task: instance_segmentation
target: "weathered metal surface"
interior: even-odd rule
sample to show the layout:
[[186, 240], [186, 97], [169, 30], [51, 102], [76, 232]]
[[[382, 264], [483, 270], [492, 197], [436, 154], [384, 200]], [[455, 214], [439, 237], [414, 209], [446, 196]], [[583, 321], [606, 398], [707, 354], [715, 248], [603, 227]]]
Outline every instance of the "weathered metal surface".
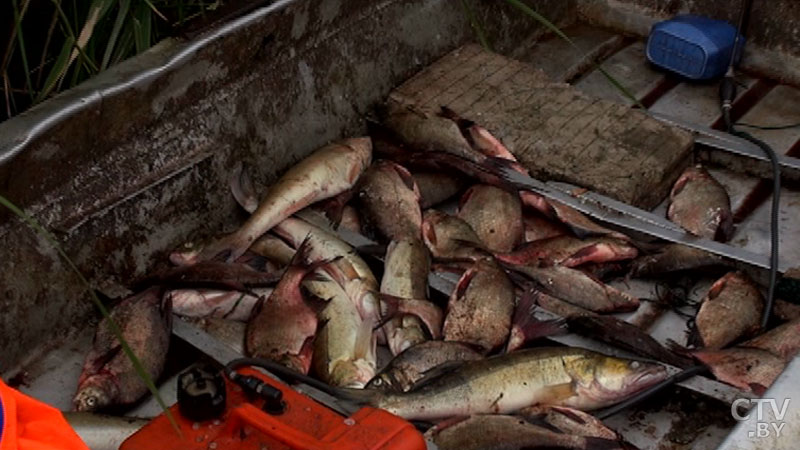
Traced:
[[[667, 114], [680, 110], [680, 117], [684, 120], [707, 126], [711, 126], [721, 115], [718, 83], [700, 83], [682, 82], [662, 96], [648, 109], [653, 112]], [[738, 100], [757, 80], [745, 75], [737, 75], [736, 81], [741, 84], [736, 91]]]
[[[768, 92], [766, 96], [758, 102], [755, 106], [742, 116], [739, 122], [761, 126], [774, 127], [800, 123], [800, 89], [784, 85], [778, 85]], [[785, 154], [798, 140], [798, 130], [793, 128], [766, 130], [742, 127], [746, 131], [769, 144], [777, 154]]]
[[[797, 217], [800, 210], [800, 192], [795, 190], [781, 189], [778, 227], [779, 231], [779, 249], [782, 260], [794, 265], [800, 260], [800, 222]], [[771, 209], [772, 199], [770, 195], [766, 200], [738, 225], [731, 241], [731, 245], [736, 245], [754, 252], [765, 254], [769, 253], [771, 247], [770, 243]]]
[[[188, 42], [170, 40], [0, 125], [0, 191], [58, 234], [65, 249], [95, 286], [113, 295], [124, 293], [121, 288], [189, 237], [202, 237], [232, 228], [242, 216], [227, 192], [228, 171], [237, 160], [247, 164], [256, 182], [264, 184], [313, 149], [336, 137], [364, 132], [363, 115], [393, 87], [440, 56], [475, 36], [463, 11], [446, 0], [321, 0], [278, 1]], [[59, 340], [72, 327], [94, 317], [80, 283], [20, 221], [3, 216], [0, 232], [0, 312], [0, 348], [4, 348], [0, 371], [5, 371], [34, 353], [33, 348]], [[537, 35], [541, 30], [507, 5], [481, 3], [478, 12], [499, 51], [509, 51], [523, 35]], [[536, 2], [539, 10], [558, 22], [568, 16], [574, 2]]]
[[[615, 79], [624, 80], [623, 86], [628, 89], [635, 99], [640, 100], [657, 87], [664, 79], [664, 74], [655, 70], [649, 66], [641, 64], [645, 56], [643, 41], [637, 41], [616, 53], [602, 63], [602, 68]], [[593, 70], [576, 82], [575, 86], [590, 95], [601, 98], [627, 104], [633, 104], [631, 100], [618, 90], [612, 87], [608, 79], [598, 70]]]
[[574, 45], [567, 42], [558, 36], [552, 35], [545, 36], [531, 47], [522, 46], [510, 55], [516, 59], [528, 63], [544, 72], [550, 79], [557, 81], [570, 82], [590, 69], [598, 62], [603, 60], [624, 45], [624, 39], [614, 32], [582, 24], [577, 24], [562, 30], [564, 34], [568, 36]]
[[741, 208], [752, 191], [759, 182], [759, 179], [723, 168], [712, 168], [708, 171], [714, 178], [722, 184], [729, 196], [731, 203], [731, 210], [735, 212]]
[[[760, 415], [758, 406], [754, 404], [745, 406], [752, 406], [745, 420], [741, 421], [719, 446], [717, 450], [795, 450], [798, 446], [797, 440], [800, 435], [800, 390], [797, 381], [796, 375], [800, 370], [800, 358], [795, 358], [773, 384], [771, 388], [764, 394], [764, 399], [773, 399], [776, 410], [769, 404], [764, 404]], [[781, 410], [786, 403], [786, 410]], [[774, 429], [779, 426], [779, 430]]]
[[[777, 1], [754, 2], [749, 28], [745, 34], [748, 40], [740, 66], [748, 70], [795, 85], [800, 85], [800, 30], [795, 25], [800, 19], [800, 11], [793, 0], [775, 0]], [[644, 37], [648, 35], [651, 27], [655, 22], [668, 19], [679, 13], [691, 13], [704, 15], [737, 24], [741, 2], [723, 2], [712, 0], [581, 0], [578, 4], [578, 10], [582, 19], [592, 23]]]
[[687, 132], [664, 125], [640, 112], [611, 101], [589, 97], [568, 84], [549, 81], [543, 73], [526, 64], [485, 51], [474, 45], [461, 48], [440, 60], [396, 89], [390, 99], [434, 111], [446, 105], [464, 117], [478, 121], [502, 141], [532, 173], [535, 178], [568, 181], [639, 207], [652, 208], [664, 198], [673, 182], [688, 163], [692, 140]]

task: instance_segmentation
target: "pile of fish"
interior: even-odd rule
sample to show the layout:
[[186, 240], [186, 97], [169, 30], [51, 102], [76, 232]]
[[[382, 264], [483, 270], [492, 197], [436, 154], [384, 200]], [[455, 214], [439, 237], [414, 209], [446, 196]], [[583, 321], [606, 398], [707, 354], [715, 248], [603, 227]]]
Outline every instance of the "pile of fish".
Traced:
[[[169, 255], [174, 267], [154, 273], [135, 284], [139, 293], [116, 304], [111, 315], [152, 378], [158, 378], [165, 363], [172, 312], [212, 327], [229, 322], [237, 346], [249, 356], [269, 359], [347, 391], [349, 396], [411, 420], [435, 423], [427, 435], [442, 448], [630, 448], [619, 436], [586, 412], [613, 405], [667, 378], [669, 366], [708, 365], [718, 379], [742, 389], [763, 392], [800, 348], [800, 318], [759, 335], [759, 320], [765, 304], [759, 287], [744, 272], [730, 271], [712, 286], [698, 311], [685, 345], [663, 346], [646, 332], [660, 308], [606, 284], [612, 277], [660, 277], [680, 270], [732, 266], [721, 258], [683, 246], [641, 241], [601, 225], [568, 206], [511, 186], [497, 168], [525, 171], [506, 147], [487, 130], [450, 110], [426, 111], [389, 103], [371, 137], [348, 138], [322, 147], [286, 171], [265, 193], [257, 194], [243, 167], [236, 167], [231, 178], [232, 195], [251, 216], [237, 231], [201, 244], [188, 244]], [[76, 410], [91, 410], [133, 402], [148, 392], [103, 321], [99, 327], [75, 396]], [[732, 214], [725, 189], [702, 167], [691, 167], [679, 179], [671, 192], [668, 217], [694, 235], [723, 240], [731, 236]], [[545, 346], [540, 338], [568, 330], [603, 340], [646, 357], [650, 362], [619, 359], [578, 348]], [[448, 299], [428, 290], [430, 275], [458, 278]], [[336, 228], [370, 237], [377, 245], [355, 249], [339, 237]], [[379, 367], [378, 347], [385, 347], [394, 358]], [[543, 321], [534, 316], [540, 308], [564, 319]], [[637, 311], [628, 323], [612, 314]]]

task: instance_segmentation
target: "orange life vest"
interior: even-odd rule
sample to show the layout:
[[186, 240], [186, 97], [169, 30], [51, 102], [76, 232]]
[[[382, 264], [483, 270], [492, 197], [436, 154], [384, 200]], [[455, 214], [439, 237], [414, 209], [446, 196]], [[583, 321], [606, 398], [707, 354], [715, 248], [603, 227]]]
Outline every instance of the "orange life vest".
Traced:
[[23, 394], [17, 390], [9, 387], [0, 380], [0, 450], [89, 450], [69, 425], [59, 410]]

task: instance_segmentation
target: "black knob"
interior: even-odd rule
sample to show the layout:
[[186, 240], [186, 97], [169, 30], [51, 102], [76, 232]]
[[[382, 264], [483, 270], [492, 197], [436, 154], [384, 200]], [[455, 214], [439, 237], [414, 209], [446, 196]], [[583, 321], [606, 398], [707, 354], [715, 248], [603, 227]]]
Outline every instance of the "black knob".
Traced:
[[179, 410], [182, 415], [193, 421], [205, 421], [219, 417], [224, 413], [226, 404], [226, 394], [224, 381], [220, 373], [209, 368], [193, 368], [179, 375], [178, 382], [178, 390], [177, 395]]
[[261, 395], [265, 400], [262, 410], [272, 415], [281, 415], [286, 409], [286, 404], [282, 399], [282, 391], [269, 385], [265, 385], [268, 387], [262, 390]]

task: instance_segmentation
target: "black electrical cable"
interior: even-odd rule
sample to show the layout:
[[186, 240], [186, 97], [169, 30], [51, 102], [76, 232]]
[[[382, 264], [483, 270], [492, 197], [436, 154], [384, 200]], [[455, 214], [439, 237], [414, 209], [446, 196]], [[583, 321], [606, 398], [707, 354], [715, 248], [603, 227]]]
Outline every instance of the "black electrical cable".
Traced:
[[800, 123], [789, 124], [783, 125], [770, 126], [751, 124], [740, 122], [736, 122], [734, 126], [750, 128], [769, 131], [774, 130], [782, 130], [794, 128], [800, 128]]
[[284, 379], [303, 383], [332, 396], [337, 397], [341, 397], [341, 391], [325, 383], [306, 375], [269, 360], [260, 358], [239, 358], [229, 362], [225, 367], [223, 372], [230, 378], [235, 378], [235, 375], [231, 376], [231, 374], [235, 374], [238, 368], [249, 366], [258, 367], [265, 369], [275, 374]]
[[770, 264], [770, 271], [767, 302], [761, 320], [762, 329], [766, 328], [770, 318], [774, 302], [774, 294], [777, 281], [777, 274], [779, 258], [779, 227], [780, 173], [778, 158], [773, 149], [766, 143], [746, 132], [736, 130], [731, 118], [732, 103], [736, 96], [736, 84], [734, 80], [734, 65], [736, 61], [736, 56], [740, 47], [739, 42], [747, 25], [752, 4], [752, 0], [743, 0], [730, 61], [727, 72], [720, 85], [720, 97], [723, 119], [728, 132], [751, 142], [760, 147], [770, 160], [772, 166], [773, 188], [770, 229], [771, 239]]
[[761, 329], [766, 329], [770, 319], [774, 303], [775, 290], [777, 282], [777, 276], [779, 261], [779, 214], [781, 177], [779, 164], [777, 155], [769, 145], [746, 132], [737, 130], [729, 123], [729, 133], [745, 139], [759, 146], [769, 158], [772, 166], [773, 190], [770, 219], [770, 237], [771, 241], [770, 262], [770, 270], [767, 299], [761, 322]]
[[601, 411], [595, 415], [598, 419], [603, 420], [618, 413], [623, 410], [640, 403], [650, 398], [664, 389], [674, 384], [685, 380], [694, 376], [702, 374], [708, 371], [707, 367], [703, 365], [696, 365], [683, 370], [669, 377], [655, 385], [642, 391], [630, 398], [606, 409]]
[[[739, 38], [746, 27], [749, 16], [752, 0], [743, 0], [733, 49], [729, 66], [726, 74], [721, 83], [719, 92], [723, 117], [727, 131], [732, 134], [752, 142], [760, 147], [769, 158], [772, 164], [773, 180], [773, 192], [770, 229], [771, 237], [770, 277], [767, 301], [761, 321], [762, 329], [766, 327], [769, 321], [774, 301], [774, 293], [777, 280], [778, 258], [778, 241], [779, 235], [778, 222], [780, 187], [780, 168], [777, 156], [773, 150], [764, 142], [745, 132], [735, 130], [731, 118], [732, 103], [736, 96], [736, 85], [733, 68], [739, 46]], [[671, 376], [659, 383], [618, 404], [599, 412], [596, 416], [600, 419], [605, 419], [629, 407], [639, 403], [651, 397], [662, 390], [676, 383], [700, 374], [706, 373], [709, 369], [704, 365], [698, 365], [686, 369]]]

